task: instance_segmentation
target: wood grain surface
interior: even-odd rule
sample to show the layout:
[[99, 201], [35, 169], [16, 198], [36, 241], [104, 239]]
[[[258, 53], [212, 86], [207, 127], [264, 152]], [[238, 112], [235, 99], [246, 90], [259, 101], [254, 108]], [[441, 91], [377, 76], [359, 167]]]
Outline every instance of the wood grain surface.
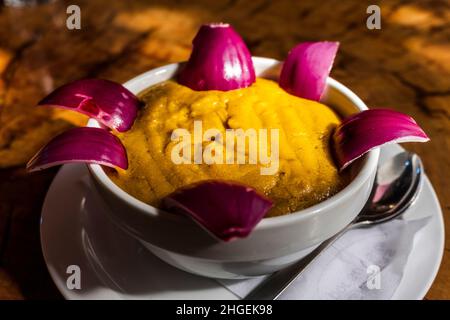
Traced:
[[[57, 86], [82, 77], [100, 77], [122, 82], [152, 68], [171, 62], [185, 60], [189, 55], [192, 39], [201, 23], [219, 21], [230, 22], [244, 38], [254, 55], [283, 59], [290, 48], [299, 42], [310, 40], [337, 40], [342, 44], [331, 76], [353, 89], [369, 106], [394, 108], [412, 115], [431, 137], [431, 142], [426, 144], [407, 144], [406, 148], [418, 153], [424, 161], [426, 171], [436, 190], [445, 216], [446, 228], [450, 227], [450, 162], [448, 158], [450, 149], [450, 5], [449, 1], [403, 1], [399, 0], [377, 1], [382, 11], [382, 30], [367, 30], [366, 25], [366, 9], [373, 1], [350, 0], [310, 1], [219, 0], [213, 1], [109, 1], [105, 0], [67, 1], [56, 0], [48, 4], [26, 8], [12, 8], [0, 6], [0, 299], [61, 299], [60, 295], [51, 281], [42, 258], [39, 237], [40, 209], [48, 187], [57, 169], [28, 175], [24, 169], [24, 164], [38, 148], [56, 134], [76, 124], [83, 123], [84, 118], [67, 112], [35, 107], [38, 101]], [[426, 299], [450, 299], [450, 236], [447, 235], [444, 258], [438, 275]], [[67, 30], [66, 25], [66, 7], [75, 3], [81, 7], [81, 30]]]

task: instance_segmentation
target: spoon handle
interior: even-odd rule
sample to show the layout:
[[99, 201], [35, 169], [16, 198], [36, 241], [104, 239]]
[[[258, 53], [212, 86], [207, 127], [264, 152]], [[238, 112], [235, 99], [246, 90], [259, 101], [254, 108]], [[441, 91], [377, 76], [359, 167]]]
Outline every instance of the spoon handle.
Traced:
[[342, 235], [354, 225], [351, 223], [342, 230], [332, 237], [320, 244], [319, 246], [306, 256], [297, 262], [288, 267], [274, 273], [255, 288], [246, 296], [242, 299], [247, 300], [275, 300], [291, 285], [294, 280], [298, 278], [317, 257], [327, 248]]

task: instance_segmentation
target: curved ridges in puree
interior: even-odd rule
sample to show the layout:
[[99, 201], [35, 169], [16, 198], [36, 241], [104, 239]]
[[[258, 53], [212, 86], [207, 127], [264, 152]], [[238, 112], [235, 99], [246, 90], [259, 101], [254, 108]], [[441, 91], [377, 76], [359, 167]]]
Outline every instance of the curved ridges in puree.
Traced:
[[[173, 81], [168, 81], [150, 88], [139, 96], [146, 103], [130, 131], [117, 134], [127, 149], [129, 160], [129, 169], [109, 174], [116, 184], [132, 195], [141, 200], [152, 205], [159, 206], [160, 199], [184, 185], [208, 179], [235, 180], [250, 186], [263, 193], [273, 200], [275, 204], [274, 208], [269, 212], [269, 216], [278, 215], [298, 210], [315, 204], [340, 190], [346, 183], [347, 178], [340, 176], [329, 151], [329, 140], [331, 131], [340, 121], [337, 115], [325, 105], [293, 96], [285, 92], [273, 81], [258, 78], [253, 85], [247, 88], [224, 92], [218, 91], [194, 91]], [[173, 130], [180, 128], [188, 129], [193, 134], [194, 120], [202, 120], [203, 132], [210, 128], [217, 128], [224, 133], [226, 128], [237, 129], [279, 128], [280, 158], [279, 169], [275, 175], [261, 175], [259, 164], [185, 164], [175, 165], [171, 159], [171, 151], [176, 142], [170, 139]]]

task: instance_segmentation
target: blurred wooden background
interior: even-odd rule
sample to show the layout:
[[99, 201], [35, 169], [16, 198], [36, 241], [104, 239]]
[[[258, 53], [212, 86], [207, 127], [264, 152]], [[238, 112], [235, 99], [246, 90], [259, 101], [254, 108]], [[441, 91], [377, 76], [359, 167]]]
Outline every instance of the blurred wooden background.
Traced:
[[[205, 22], [222, 21], [231, 23], [244, 38], [254, 55], [283, 59], [290, 48], [299, 42], [307, 40], [339, 40], [341, 45], [332, 75], [356, 92], [370, 106], [381, 106], [400, 110], [413, 116], [433, 140], [426, 144], [407, 144], [406, 148], [415, 151], [423, 158], [427, 172], [439, 196], [449, 231], [450, 211], [449, 155], [450, 125], [450, 1], [403, 1], [399, 0], [377, 1], [382, 10], [382, 30], [370, 30], [366, 29], [366, 9], [373, 1], [306, 0], [298, 1], [231, 0], [201, 1], [109, 1], [105, 0], [57, 1], [47, 4], [29, 8], [0, 7], [0, 299], [61, 298], [49, 276], [42, 258], [39, 239], [39, 221], [42, 202], [56, 170], [27, 175], [23, 165], [41, 145], [57, 133], [84, 120], [67, 112], [35, 107], [36, 102], [57, 86], [82, 77], [100, 77], [122, 82], [142, 72], [167, 63], [186, 59], [190, 51], [190, 43], [200, 24]], [[447, 236], [445, 254], [438, 277], [427, 295], [428, 299], [450, 299], [450, 236]], [[68, 30], [65, 25], [67, 16], [66, 9], [72, 3], [81, 7], [81, 30]]]

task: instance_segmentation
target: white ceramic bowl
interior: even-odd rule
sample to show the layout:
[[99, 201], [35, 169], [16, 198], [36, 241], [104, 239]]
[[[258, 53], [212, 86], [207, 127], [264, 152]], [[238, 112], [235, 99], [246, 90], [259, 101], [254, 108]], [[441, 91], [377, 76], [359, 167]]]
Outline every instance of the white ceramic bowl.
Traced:
[[[112, 182], [100, 165], [88, 165], [96, 188], [109, 207], [111, 218], [120, 226], [141, 242], [149, 250], [166, 262], [183, 270], [203, 276], [218, 278], [243, 278], [261, 275], [273, 272], [282, 268], [305, 256], [322, 242], [335, 234], [353, 220], [368, 199], [374, 179], [380, 150], [375, 149], [352, 165], [352, 182], [337, 194], [316, 205], [292, 214], [276, 217], [263, 219], [247, 238], [224, 243], [215, 239], [188, 218], [163, 211], [140, 201], [125, 192]], [[343, 116], [367, 109], [366, 105], [350, 90], [329, 77], [324, 102]], [[123, 84], [135, 95], [152, 85], [172, 78], [180, 64], [171, 64], [147, 72]], [[254, 62], [257, 75], [266, 72], [278, 64], [277, 60], [254, 57]], [[89, 126], [100, 126], [95, 120], [90, 120]]]

